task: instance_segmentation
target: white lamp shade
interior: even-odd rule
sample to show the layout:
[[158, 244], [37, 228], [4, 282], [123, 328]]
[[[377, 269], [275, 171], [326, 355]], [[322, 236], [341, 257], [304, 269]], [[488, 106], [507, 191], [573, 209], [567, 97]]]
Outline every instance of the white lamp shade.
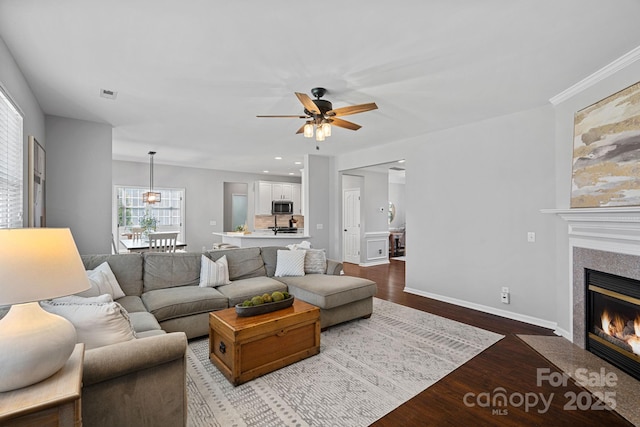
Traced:
[[72, 324], [62, 317], [45, 312], [36, 301], [64, 296], [89, 289], [90, 285], [81, 259], [69, 229], [39, 228], [0, 229], [0, 305], [11, 304], [11, 308], [7, 315], [0, 320], [0, 393], [28, 386], [51, 376], [63, 366], [71, 354], [76, 342], [76, 332]]
[[0, 287], [0, 305], [5, 305], [37, 301], [64, 296], [87, 290], [90, 286], [85, 269], [69, 229], [45, 228], [24, 228], [22, 229], [6, 229], [0, 230], [0, 279], [3, 283]]

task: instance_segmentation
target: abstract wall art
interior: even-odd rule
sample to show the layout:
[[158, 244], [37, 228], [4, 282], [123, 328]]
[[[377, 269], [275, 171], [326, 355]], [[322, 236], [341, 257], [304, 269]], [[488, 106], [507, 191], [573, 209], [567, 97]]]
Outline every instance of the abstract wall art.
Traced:
[[640, 206], [640, 81], [576, 113], [574, 121], [573, 163], [572, 175], [571, 208], [617, 207], [626, 206]]

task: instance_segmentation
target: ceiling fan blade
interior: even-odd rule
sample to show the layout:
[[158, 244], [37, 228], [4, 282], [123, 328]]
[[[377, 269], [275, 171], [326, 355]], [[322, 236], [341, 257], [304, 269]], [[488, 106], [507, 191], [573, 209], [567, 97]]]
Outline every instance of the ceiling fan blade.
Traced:
[[361, 126], [357, 124], [344, 120], [336, 118], [332, 118], [331, 120], [330, 118], [330, 124], [336, 126], [356, 131], [357, 130], [361, 128]]
[[362, 104], [344, 107], [339, 108], [331, 110], [326, 113], [327, 116], [343, 116], [355, 114], [364, 112], [374, 110], [378, 108], [375, 103], [365, 103], [367, 104]]
[[300, 118], [305, 119], [303, 118], [308, 118], [308, 116], [296, 115], [258, 115], [255, 117], [262, 118]]
[[295, 94], [298, 98], [301, 103], [302, 103], [306, 110], [314, 114], [320, 114], [320, 111], [316, 105], [311, 98], [307, 95], [303, 93], [301, 93], [295, 92]]
[[306, 124], [304, 125], [303, 125], [297, 130], [296, 134], [299, 134], [304, 133], [304, 128]]

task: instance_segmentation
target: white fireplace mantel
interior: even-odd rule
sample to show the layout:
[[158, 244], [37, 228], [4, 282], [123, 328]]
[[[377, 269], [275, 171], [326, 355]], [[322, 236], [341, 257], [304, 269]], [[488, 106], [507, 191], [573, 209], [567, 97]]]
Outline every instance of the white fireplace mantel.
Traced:
[[570, 237], [574, 237], [591, 239], [617, 241], [621, 243], [635, 243], [640, 244], [640, 207], [625, 207], [621, 208], [589, 208], [567, 209], [544, 209], [540, 212], [547, 214], [555, 214], [567, 222], [569, 227], [568, 233]]
[[[640, 207], [618, 207], [614, 208], [544, 209], [540, 212], [544, 214], [554, 214], [565, 221], [568, 225], [569, 263], [569, 311], [572, 324], [568, 331], [559, 328], [556, 332], [578, 345], [584, 347], [584, 280], [580, 272], [584, 267], [593, 268], [603, 271], [627, 277], [632, 277], [624, 266], [632, 265], [634, 271], [638, 264], [637, 260], [640, 255]], [[617, 254], [618, 257], [591, 255], [583, 250], [594, 250]], [[574, 258], [574, 251], [577, 248], [581, 249], [578, 259]], [[619, 260], [630, 260], [627, 264]]]

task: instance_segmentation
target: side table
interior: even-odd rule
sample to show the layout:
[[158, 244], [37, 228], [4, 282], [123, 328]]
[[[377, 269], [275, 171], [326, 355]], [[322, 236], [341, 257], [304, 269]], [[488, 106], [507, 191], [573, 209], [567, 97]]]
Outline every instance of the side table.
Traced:
[[82, 373], [84, 353], [84, 343], [76, 344], [72, 355], [62, 369], [50, 377], [36, 384], [16, 390], [0, 393], [0, 426], [23, 427], [31, 426], [40, 427], [58, 426], [63, 427], [82, 427], [81, 412], [81, 399]]

